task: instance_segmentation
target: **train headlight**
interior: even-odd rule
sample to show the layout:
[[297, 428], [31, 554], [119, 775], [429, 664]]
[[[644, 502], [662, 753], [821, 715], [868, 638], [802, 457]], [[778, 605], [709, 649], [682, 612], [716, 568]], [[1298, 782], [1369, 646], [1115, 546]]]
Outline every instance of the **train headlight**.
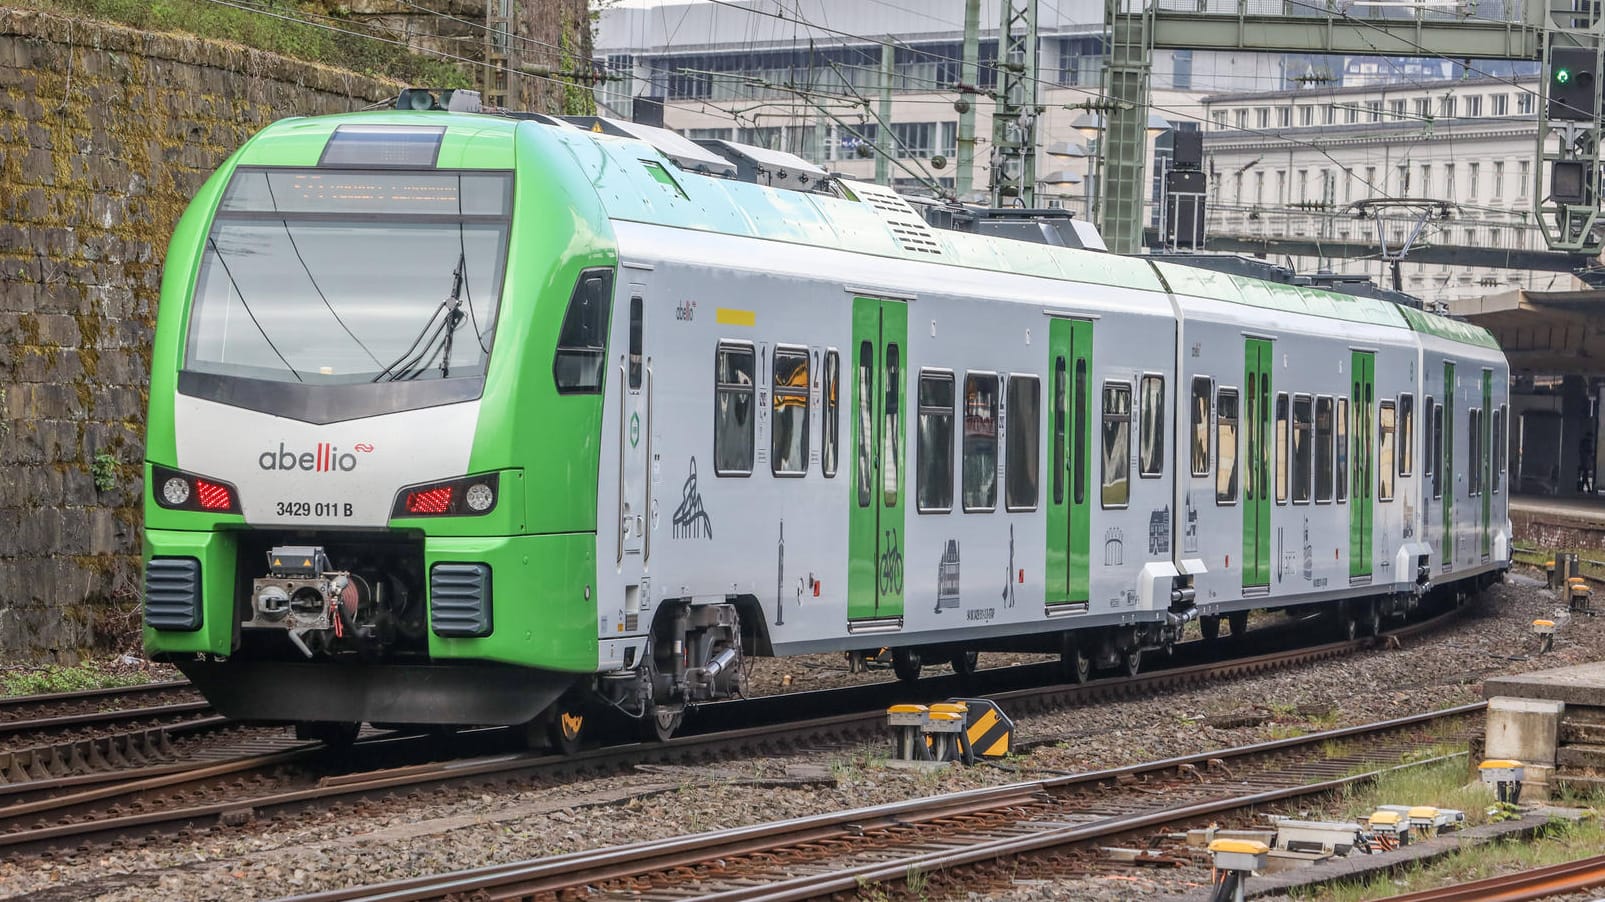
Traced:
[[163, 485], [162, 492], [164, 501], [171, 506], [179, 506], [184, 504], [189, 500], [191, 493], [189, 482], [179, 476], [168, 478]]
[[494, 493], [490, 486], [482, 482], [476, 482], [468, 487], [463, 498], [468, 508], [476, 512], [484, 512], [490, 509], [494, 503], [495, 499]]
[[229, 483], [153, 464], [150, 483], [154, 502], [166, 509], [236, 514], [241, 512], [237, 490]]
[[498, 504], [499, 476], [496, 472], [408, 486], [398, 491], [391, 513], [392, 518], [404, 518], [439, 516], [478, 516], [491, 512]]

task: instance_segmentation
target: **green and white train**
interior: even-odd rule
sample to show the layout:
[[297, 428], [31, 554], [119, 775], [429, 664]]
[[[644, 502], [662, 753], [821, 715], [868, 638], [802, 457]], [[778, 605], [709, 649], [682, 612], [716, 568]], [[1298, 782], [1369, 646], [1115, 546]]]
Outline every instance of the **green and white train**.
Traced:
[[1431, 591], [1462, 591], [1497, 577], [1511, 559], [1505, 480], [1508, 365], [1486, 331], [1389, 303], [1092, 251], [935, 228], [891, 190], [832, 178], [787, 155], [635, 128], [475, 113], [390, 111], [281, 121], [250, 140], [200, 190], [170, 243], [154, 350], [147, 454], [145, 640], [150, 653], [177, 664], [226, 715], [297, 723], [325, 739], [354, 735], [355, 724], [529, 724], [570, 742], [602, 710], [636, 717], [651, 736], [671, 734], [688, 706], [742, 693], [746, 656], [892, 650], [900, 676], [917, 677], [922, 659], [972, 668], [977, 650], [1058, 650], [1075, 678], [1098, 666], [1137, 670], [1143, 652], [1168, 647], [1195, 618], [1208, 636], [1254, 609], [1326, 605], [1349, 630], [1370, 629]]

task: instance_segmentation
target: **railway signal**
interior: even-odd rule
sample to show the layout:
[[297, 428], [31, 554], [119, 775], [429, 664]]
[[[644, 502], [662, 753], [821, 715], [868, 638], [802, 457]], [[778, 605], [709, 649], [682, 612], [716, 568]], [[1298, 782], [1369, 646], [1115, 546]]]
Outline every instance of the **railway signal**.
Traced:
[[1598, 117], [1598, 90], [1596, 78], [1597, 51], [1591, 47], [1556, 47], [1551, 50], [1549, 74], [1549, 118], [1553, 120], [1592, 121]]

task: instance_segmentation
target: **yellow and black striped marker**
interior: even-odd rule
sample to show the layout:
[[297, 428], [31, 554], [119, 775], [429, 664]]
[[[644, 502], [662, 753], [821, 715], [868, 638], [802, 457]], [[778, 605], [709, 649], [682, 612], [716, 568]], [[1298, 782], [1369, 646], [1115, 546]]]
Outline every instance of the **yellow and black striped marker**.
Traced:
[[965, 705], [966, 721], [966, 737], [974, 755], [978, 757], [995, 758], [1007, 757], [1011, 750], [1014, 724], [995, 703], [987, 699], [950, 699], [950, 703], [961, 703]]

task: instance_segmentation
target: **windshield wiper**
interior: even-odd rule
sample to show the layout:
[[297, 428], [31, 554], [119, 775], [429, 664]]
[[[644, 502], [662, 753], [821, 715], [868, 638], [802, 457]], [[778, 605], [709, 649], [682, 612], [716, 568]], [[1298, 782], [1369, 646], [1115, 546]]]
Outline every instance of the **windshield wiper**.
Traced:
[[460, 296], [463, 280], [463, 261], [461, 256], [454, 274], [454, 283], [451, 295], [435, 308], [412, 344], [393, 362], [375, 375], [371, 382], [409, 380], [417, 378], [443, 351], [444, 355], [441, 364], [442, 379], [449, 375], [449, 362], [452, 345], [452, 336], [464, 317]]

